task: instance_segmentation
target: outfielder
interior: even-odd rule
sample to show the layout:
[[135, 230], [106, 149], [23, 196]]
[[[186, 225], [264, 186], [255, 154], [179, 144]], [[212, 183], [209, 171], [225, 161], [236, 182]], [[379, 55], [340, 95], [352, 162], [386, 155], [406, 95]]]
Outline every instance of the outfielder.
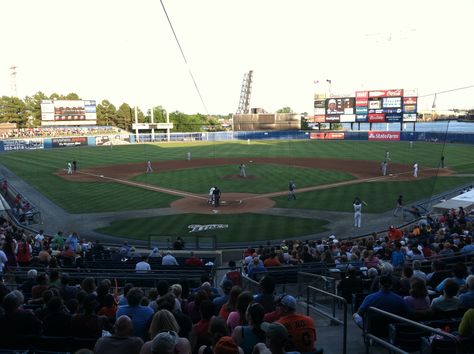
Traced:
[[67, 174], [71, 174], [73, 173], [72, 169], [72, 165], [70, 161], [67, 163]]
[[190, 161], [191, 159], [191, 152], [188, 151], [187, 154], [187, 160]]
[[152, 165], [150, 160], [147, 161], [146, 173], [151, 173], [153, 172]]

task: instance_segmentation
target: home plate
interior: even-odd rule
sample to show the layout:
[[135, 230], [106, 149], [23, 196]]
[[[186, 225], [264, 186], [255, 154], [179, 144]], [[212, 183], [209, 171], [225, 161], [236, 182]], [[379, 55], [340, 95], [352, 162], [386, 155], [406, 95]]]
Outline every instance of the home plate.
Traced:
[[253, 163], [253, 160], [250, 160], [249, 163]]
[[98, 176], [102, 178], [105, 176], [103, 175]]

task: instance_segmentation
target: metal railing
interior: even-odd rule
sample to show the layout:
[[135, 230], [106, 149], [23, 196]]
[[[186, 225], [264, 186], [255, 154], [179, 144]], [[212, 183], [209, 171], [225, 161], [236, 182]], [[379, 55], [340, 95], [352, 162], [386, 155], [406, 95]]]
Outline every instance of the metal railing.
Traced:
[[[366, 354], [370, 354], [370, 339], [377, 343], [386, 348], [390, 351], [402, 354], [409, 354], [409, 352], [399, 348], [386, 340], [373, 334], [369, 333], [370, 322], [371, 318], [371, 313], [376, 313], [380, 315], [388, 317], [399, 322], [408, 324], [423, 330], [425, 330], [453, 341], [456, 346], [456, 353], [452, 354], [460, 354], [459, 341], [457, 337], [449, 333], [443, 331], [414, 321], [388, 312], [379, 309], [374, 307], [369, 307], [366, 312], [364, 318], [364, 324], [363, 328], [365, 345], [366, 349]], [[421, 348], [421, 341], [420, 346]]]
[[[348, 322], [347, 313], [347, 301], [343, 298], [339, 296], [334, 294], [317, 288], [312, 286], [307, 286], [306, 291], [306, 313], [309, 317], [310, 309], [329, 319], [334, 323], [339, 325], [343, 325], [343, 347], [342, 354], [347, 354], [347, 320]], [[310, 300], [311, 292], [319, 293], [327, 296], [333, 299], [333, 303], [336, 304], [338, 302], [343, 304], [343, 321], [336, 317], [335, 309], [334, 305], [332, 315], [315, 306]]]

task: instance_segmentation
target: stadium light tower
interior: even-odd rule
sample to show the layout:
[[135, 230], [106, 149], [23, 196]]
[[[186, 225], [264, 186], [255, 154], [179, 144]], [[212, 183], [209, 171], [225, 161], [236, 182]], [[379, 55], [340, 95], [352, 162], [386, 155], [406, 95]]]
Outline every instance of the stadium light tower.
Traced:
[[17, 70], [16, 72], [17, 67], [16, 65], [12, 65], [10, 68], [10, 78], [11, 92], [11, 96], [13, 97], [17, 97], [17, 85], [16, 80]]

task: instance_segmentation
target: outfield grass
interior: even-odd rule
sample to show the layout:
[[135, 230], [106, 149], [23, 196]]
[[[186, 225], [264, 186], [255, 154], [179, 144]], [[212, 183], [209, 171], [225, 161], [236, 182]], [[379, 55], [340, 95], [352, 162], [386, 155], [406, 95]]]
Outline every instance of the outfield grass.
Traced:
[[144, 183], [158, 185], [162, 187], [186, 191], [196, 193], [206, 193], [212, 185], [217, 184], [220, 190], [227, 193], [234, 192], [241, 192], [261, 194], [286, 190], [288, 182], [290, 179], [297, 181], [300, 188], [305, 187], [326, 184], [355, 179], [355, 177], [347, 173], [291, 166], [287, 166], [275, 164], [249, 164], [246, 169], [248, 178], [227, 179], [222, 177], [238, 174], [238, 170], [236, 165], [232, 165], [218, 166], [171, 171], [163, 171], [157, 174], [145, 174], [135, 177], [134, 180]]
[[[252, 141], [250, 145], [245, 142], [208, 142], [145, 144], [127, 146], [68, 148], [4, 153], [0, 155], [0, 162], [67, 211], [73, 213], [87, 213], [101, 211], [114, 211], [166, 207], [177, 197], [133, 187], [112, 184], [71, 182], [54, 175], [55, 171], [65, 168], [67, 161], [76, 160], [79, 168], [139, 162], [184, 159], [189, 150], [194, 158], [231, 157], [277, 157], [288, 160], [289, 166], [293, 157], [308, 157], [382, 161], [388, 149], [392, 162], [412, 164], [416, 160], [421, 168], [438, 166], [441, 154], [445, 155], [445, 164], [454, 171], [465, 174], [474, 174], [473, 151], [472, 145], [420, 143], [415, 141], [414, 148], [410, 149], [408, 142], [329, 141], [291, 140], [286, 141]], [[316, 191], [299, 196], [298, 204], [285, 205], [285, 198], [277, 198], [278, 206], [347, 211], [351, 209], [352, 200], [356, 195], [368, 200], [369, 205], [364, 211], [375, 212], [392, 207], [398, 195], [403, 194], [406, 200], [416, 200], [409, 196], [426, 198], [440, 186], [449, 188], [468, 182], [465, 178], [453, 180], [442, 177], [432, 182], [425, 180], [415, 182], [379, 183], [362, 184], [323, 191]], [[345, 179], [344, 174], [291, 167], [291, 173], [282, 166], [278, 169], [272, 166], [262, 165], [255, 174], [259, 177], [252, 181], [260, 193], [266, 190], [280, 190], [285, 188], [289, 175], [297, 171], [297, 188], [304, 187], [309, 179], [314, 186], [328, 178]], [[191, 179], [179, 171], [163, 173], [163, 180], [155, 183], [183, 190], [188, 188], [203, 194], [221, 173], [221, 167], [213, 166], [196, 172], [198, 177]], [[249, 188], [247, 181], [225, 181], [219, 180], [220, 187], [223, 191], [228, 182], [231, 189]], [[253, 192], [253, 188], [240, 192]], [[213, 176], [210, 182], [207, 176]], [[250, 168], [247, 173], [253, 174]]]
[[198, 233], [202, 236], [216, 236], [218, 242], [236, 242], [257, 241], [298, 237], [305, 235], [316, 234], [327, 230], [324, 226], [328, 222], [321, 220], [297, 218], [248, 213], [250, 214], [228, 215], [220, 214], [212, 215], [190, 214], [161, 216], [159, 217], [122, 220], [113, 222], [110, 227], [102, 228], [95, 231], [124, 238], [132, 238], [142, 240], [148, 240], [149, 235], [158, 235], [174, 237], [186, 235], [196, 235], [189, 232], [188, 225], [199, 224], [203, 225], [212, 224], [227, 224], [229, 228], [208, 231]]

